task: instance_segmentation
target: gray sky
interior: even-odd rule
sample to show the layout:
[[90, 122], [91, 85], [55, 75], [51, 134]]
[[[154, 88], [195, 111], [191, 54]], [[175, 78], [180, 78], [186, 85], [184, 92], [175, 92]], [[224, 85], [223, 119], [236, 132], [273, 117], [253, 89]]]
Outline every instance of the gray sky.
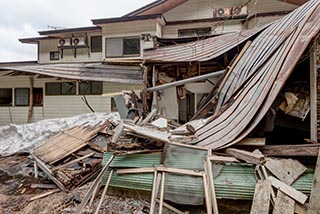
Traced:
[[36, 60], [37, 50], [35, 45], [23, 44], [18, 41], [19, 38], [25, 38], [38, 36], [37, 32], [41, 30], [48, 30], [48, 25], [62, 27], [79, 27], [92, 25], [91, 19], [100, 18], [118, 17], [123, 15], [155, 0], [0, 0], [0, 62], [17, 61]]

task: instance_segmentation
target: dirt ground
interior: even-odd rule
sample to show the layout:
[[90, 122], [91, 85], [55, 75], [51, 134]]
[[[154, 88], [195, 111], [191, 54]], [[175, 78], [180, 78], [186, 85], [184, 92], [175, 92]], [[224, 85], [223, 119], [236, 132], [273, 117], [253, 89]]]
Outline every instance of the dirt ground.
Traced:
[[[27, 155], [17, 155], [13, 156], [0, 158], [0, 214], [64, 214], [75, 213], [76, 208], [84, 197], [91, 183], [86, 184], [76, 189], [69, 193], [59, 192], [37, 200], [29, 201], [29, 199], [33, 197], [51, 190], [48, 189], [40, 189], [31, 187], [32, 184], [49, 184], [52, 182], [41, 175], [38, 180], [33, 177], [33, 166], [32, 162]], [[149, 199], [146, 200], [141, 197], [134, 198], [126, 197], [120, 194], [119, 197], [107, 195], [104, 200], [99, 213], [104, 214], [149, 214]], [[236, 201], [218, 200], [220, 214], [242, 214], [249, 213], [251, 203], [247, 201]], [[205, 206], [187, 206], [175, 205], [173, 206], [189, 214], [205, 214]], [[85, 213], [94, 213], [100, 199], [101, 189], [93, 203], [91, 209], [87, 208]], [[172, 212], [164, 208], [164, 214], [171, 214]]]

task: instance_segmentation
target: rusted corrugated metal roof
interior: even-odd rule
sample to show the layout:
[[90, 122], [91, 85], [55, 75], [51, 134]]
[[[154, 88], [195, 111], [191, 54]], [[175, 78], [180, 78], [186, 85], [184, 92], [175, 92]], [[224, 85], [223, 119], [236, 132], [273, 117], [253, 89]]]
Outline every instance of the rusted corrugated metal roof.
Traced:
[[198, 139], [192, 143], [214, 149], [224, 148], [236, 143], [248, 135], [256, 126], [261, 120], [269, 109], [292, 72], [296, 64], [311, 41], [320, 31], [320, 4], [319, 0], [312, 0], [285, 17], [274, 23], [259, 35], [251, 44], [249, 48], [231, 72], [226, 75], [223, 87], [219, 96], [218, 110], [215, 115], [211, 117], [206, 125], [197, 130]]
[[249, 30], [245, 30], [240, 32], [231, 33], [215, 37], [205, 39], [193, 42], [160, 48], [153, 50], [149, 51], [145, 51], [144, 55], [144, 59], [148, 62], [194, 62], [207, 61], [214, 58], [218, 57], [249, 39], [264, 29], [267, 25], [261, 27], [257, 27]]
[[0, 71], [14, 71], [6, 75], [13, 75], [17, 72], [23, 72], [63, 78], [70, 79], [82, 80], [101, 81], [121, 83], [138, 84], [142, 84], [142, 67], [135, 65], [136, 66], [118, 65], [110, 65], [98, 63], [76, 63], [72, 64], [66, 64], [34, 65], [8, 66], [0, 66]]

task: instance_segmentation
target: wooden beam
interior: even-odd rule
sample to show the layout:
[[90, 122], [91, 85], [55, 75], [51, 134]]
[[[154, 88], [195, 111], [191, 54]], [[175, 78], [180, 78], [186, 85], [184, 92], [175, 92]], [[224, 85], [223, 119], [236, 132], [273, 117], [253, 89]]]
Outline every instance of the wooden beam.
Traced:
[[150, 207], [149, 213], [152, 214], [154, 214], [156, 202], [158, 188], [158, 184], [160, 179], [160, 173], [159, 173], [156, 171], [154, 171], [154, 174], [153, 183], [151, 196]]
[[205, 162], [206, 163], [205, 166], [207, 170], [206, 173], [208, 177], [209, 188], [211, 196], [213, 212], [215, 214], [219, 214], [217, 201], [215, 189], [214, 178], [213, 174], [212, 163], [209, 157], [212, 156], [212, 151], [210, 148], [208, 151], [208, 155]]
[[304, 194], [298, 191], [292, 187], [271, 176], [270, 175], [267, 179], [271, 182], [272, 186], [273, 186], [279, 190], [280, 190], [298, 202], [302, 204], [304, 204], [306, 201], [308, 197]]
[[[203, 173], [203, 180], [204, 190], [205, 196], [206, 206], [207, 214], [212, 214], [212, 210], [211, 197], [209, 191], [210, 188], [209, 187], [206, 173]], [[204, 166], [205, 168], [207, 167], [205, 166]]]
[[213, 156], [208, 156], [208, 158], [210, 161], [217, 162], [224, 162], [222, 163], [226, 162], [237, 163], [241, 162], [237, 159], [233, 157], [229, 157], [223, 156], [211, 155]]
[[[163, 202], [163, 207], [165, 207], [173, 212], [177, 214], [185, 214], [185, 212], [183, 212], [170, 205], [165, 202]], [[159, 199], [156, 199], [156, 201], [159, 205], [160, 202]]]
[[246, 161], [246, 162], [255, 164], [259, 165], [265, 163], [266, 160], [265, 159], [264, 155], [258, 154], [254, 154], [254, 153], [243, 150], [235, 149], [231, 148], [227, 148], [229, 149], [226, 149], [226, 153], [235, 157], [236, 158]]
[[108, 178], [102, 193], [98, 206], [97, 206], [95, 214], [98, 214], [101, 206], [103, 202], [103, 200], [107, 192], [107, 190], [109, 186], [113, 173], [114, 170], [112, 169], [109, 174]]
[[279, 190], [277, 194], [277, 196], [275, 200], [275, 204], [274, 206], [273, 213], [271, 214], [294, 214], [295, 208], [295, 201], [291, 198]]
[[315, 40], [311, 46], [310, 51], [310, 139], [316, 142], [317, 142], [318, 138], [317, 137], [317, 126], [318, 122], [317, 107], [317, 89], [318, 91], [317, 84], [317, 54], [316, 56], [317, 50], [317, 44], [318, 42], [316, 38]]
[[256, 185], [253, 201], [251, 209], [250, 214], [269, 214], [270, 199], [271, 191], [271, 182], [267, 180], [262, 180], [264, 181], [259, 180]]
[[159, 214], [162, 214], [163, 212], [163, 203], [164, 197], [165, 181], [165, 172], [162, 172], [161, 183], [160, 193], [159, 206]]
[[307, 214], [319, 214], [320, 212], [320, 173], [320, 149], [319, 149], [317, 162], [316, 164], [314, 176], [313, 183], [312, 187], [311, 192]]
[[50, 191], [49, 191], [45, 193], [35, 196], [29, 199], [29, 202], [33, 201], [37, 199], [43, 198], [49, 195], [56, 193], [60, 191], [60, 189], [55, 189]]
[[279, 157], [283, 156], [290, 157], [298, 156], [302, 156], [311, 157], [309, 156], [317, 157], [320, 144], [302, 144], [298, 145], [270, 145], [258, 148], [264, 155], [269, 156], [279, 156]]
[[119, 169], [117, 170], [117, 174], [131, 174], [146, 173], [151, 173], [155, 171], [155, 168], [154, 167], [151, 167], [147, 168], [135, 168], [123, 169]]
[[266, 142], [266, 138], [246, 138], [240, 141], [241, 142], [234, 144], [237, 146], [265, 146]]
[[86, 155], [78, 158], [69, 162], [66, 163], [62, 165], [56, 167], [52, 169], [53, 172], [66, 167], [73, 164], [78, 162], [82, 160], [90, 157], [95, 155], [95, 152], [93, 152], [91, 153]]

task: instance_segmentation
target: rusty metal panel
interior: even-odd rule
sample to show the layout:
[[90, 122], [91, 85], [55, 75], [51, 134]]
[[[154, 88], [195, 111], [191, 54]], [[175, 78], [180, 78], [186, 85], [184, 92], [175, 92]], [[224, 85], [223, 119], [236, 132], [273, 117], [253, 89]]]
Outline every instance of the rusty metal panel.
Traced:
[[148, 62], [192, 62], [207, 61], [214, 58], [218, 57], [227, 52], [233, 48], [241, 44], [257, 34], [267, 27], [269, 25], [264, 25], [264, 26], [238, 32], [227, 34], [220, 36], [205, 39], [194, 42], [192, 42], [165, 47], [154, 50], [149, 51], [145, 51], [144, 55], [144, 59]]
[[[134, 65], [113, 65], [97, 63], [72, 63], [68, 64], [61, 64], [39, 65], [40, 64], [33, 65], [11, 66], [6, 66], [0, 67], [0, 71], [8, 71], [24, 72], [28, 73], [44, 75], [53, 77], [57, 77], [69, 79], [83, 80], [100, 81], [121, 83], [138, 84], [142, 84], [142, 70], [140, 66]], [[16, 74], [13, 72], [12, 75]]]

